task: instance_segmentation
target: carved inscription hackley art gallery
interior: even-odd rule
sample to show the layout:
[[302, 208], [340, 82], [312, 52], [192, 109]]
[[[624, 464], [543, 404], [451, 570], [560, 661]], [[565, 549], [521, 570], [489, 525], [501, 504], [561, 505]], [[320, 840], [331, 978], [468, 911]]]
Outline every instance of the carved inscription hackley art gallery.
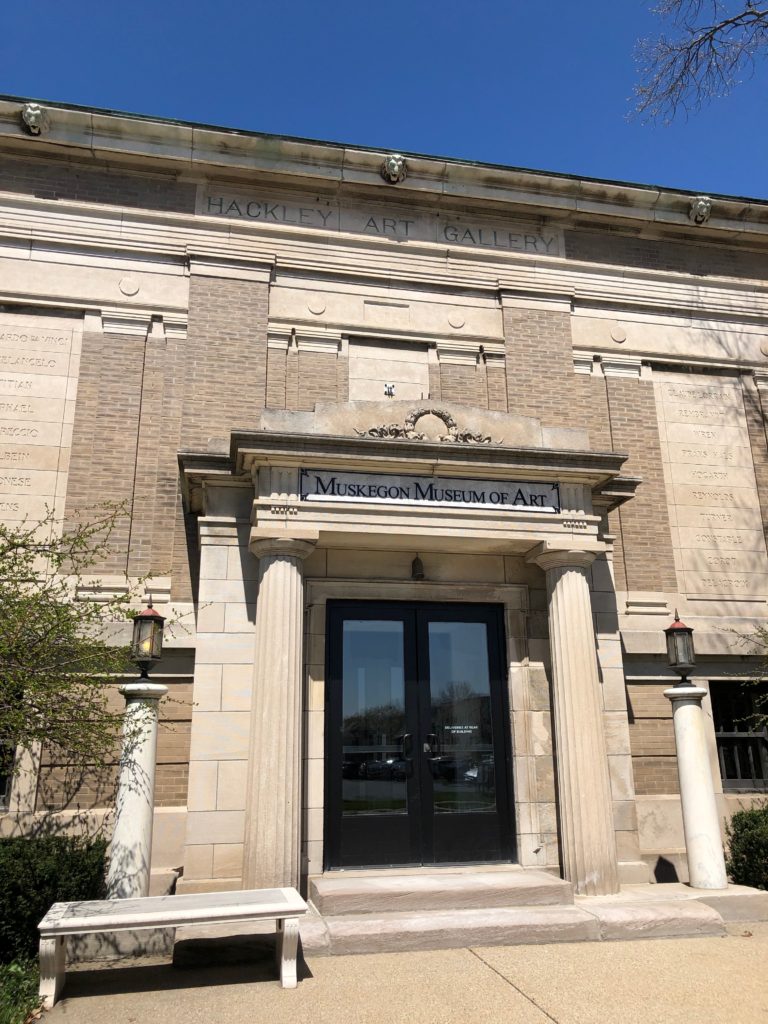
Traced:
[[232, 218], [253, 223], [352, 233], [396, 240], [433, 242], [451, 246], [468, 246], [492, 250], [528, 253], [547, 256], [559, 256], [563, 254], [562, 231], [535, 223], [478, 221], [459, 215], [425, 212], [400, 217], [371, 207], [317, 201], [232, 193], [208, 193], [201, 196], [197, 212], [203, 215]]

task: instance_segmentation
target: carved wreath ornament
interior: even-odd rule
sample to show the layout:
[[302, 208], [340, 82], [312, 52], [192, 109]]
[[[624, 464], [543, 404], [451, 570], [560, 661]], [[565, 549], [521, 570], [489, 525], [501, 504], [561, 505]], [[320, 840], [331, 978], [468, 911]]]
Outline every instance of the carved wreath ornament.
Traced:
[[436, 440], [440, 442], [479, 444], [501, 443], [501, 441], [493, 442], [491, 436], [465, 429], [460, 429], [454, 417], [444, 409], [426, 407], [412, 410], [402, 424], [389, 423], [363, 430], [355, 429], [358, 436], [385, 439], [405, 439], [417, 441], [428, 441], [427, 435], [415, 429], [418, 422], [423, 416], [431, 415], [440, 419], [445, 425], [447, 432], [438, 436]]

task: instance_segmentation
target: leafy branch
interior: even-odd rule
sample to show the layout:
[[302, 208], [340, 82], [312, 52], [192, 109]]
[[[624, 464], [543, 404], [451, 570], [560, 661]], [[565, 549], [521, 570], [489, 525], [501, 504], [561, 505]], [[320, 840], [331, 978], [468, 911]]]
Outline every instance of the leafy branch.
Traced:
[[[123, 702], [114, 699], [115, 684], [136, 671], [130, 658], [128, 625], [148, 577], [126, 582], [117, 591], [100, 588], [99, 601], [78, 597], [87, 576], [110, 552], [110, 541], [117, 523], [127, 514], [125, 506], [106, 504], [91, 510], [91, 519], [72, 522], [60, 533], [51, 511], [39, 522], [0, 526], [0, 746], [8, 750], [42, 743], [63, 753], [68, 764], [102, 763], [115, 759], [115, 740], [123, 725]], [[89, 590], [95, 584], [88, 576]]]

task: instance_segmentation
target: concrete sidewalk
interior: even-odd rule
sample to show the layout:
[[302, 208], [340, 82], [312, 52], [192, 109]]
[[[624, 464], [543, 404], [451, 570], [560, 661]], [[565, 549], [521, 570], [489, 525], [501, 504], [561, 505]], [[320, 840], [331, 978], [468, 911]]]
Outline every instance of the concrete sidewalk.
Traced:
[[726, 937], [524, 946], [477, 947], [436, 951], [308, 958], [297, 990], [280, 989], [271, 960], [263, 958], [249, 965], [224, 965], [182, 970], [161, 959], [86, 966], [69, 971], [63, 1000], [44, 1019], [51, 1024], [137, 1024], [156, 1019], [165, 1024], [253, 1024], [256, 1020], [277, 1024], [519, 1024], [768, 1024], [768, 922], [729, 925]]

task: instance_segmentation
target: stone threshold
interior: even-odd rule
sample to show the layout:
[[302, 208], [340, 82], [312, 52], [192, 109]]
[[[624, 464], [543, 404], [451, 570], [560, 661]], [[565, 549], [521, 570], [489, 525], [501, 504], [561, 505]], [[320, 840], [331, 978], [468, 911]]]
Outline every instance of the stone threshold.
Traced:
[[507, 865], [487, 867], [475, 865], [469, 868], [426, 869], [331, 872], [309, 878], [307, 898], [313, 908], [323, 917], [386, 912], [496, 908], [514, 906], [573, 905], [573, 885], [552, 874], [539, 870], [529, 870]]

